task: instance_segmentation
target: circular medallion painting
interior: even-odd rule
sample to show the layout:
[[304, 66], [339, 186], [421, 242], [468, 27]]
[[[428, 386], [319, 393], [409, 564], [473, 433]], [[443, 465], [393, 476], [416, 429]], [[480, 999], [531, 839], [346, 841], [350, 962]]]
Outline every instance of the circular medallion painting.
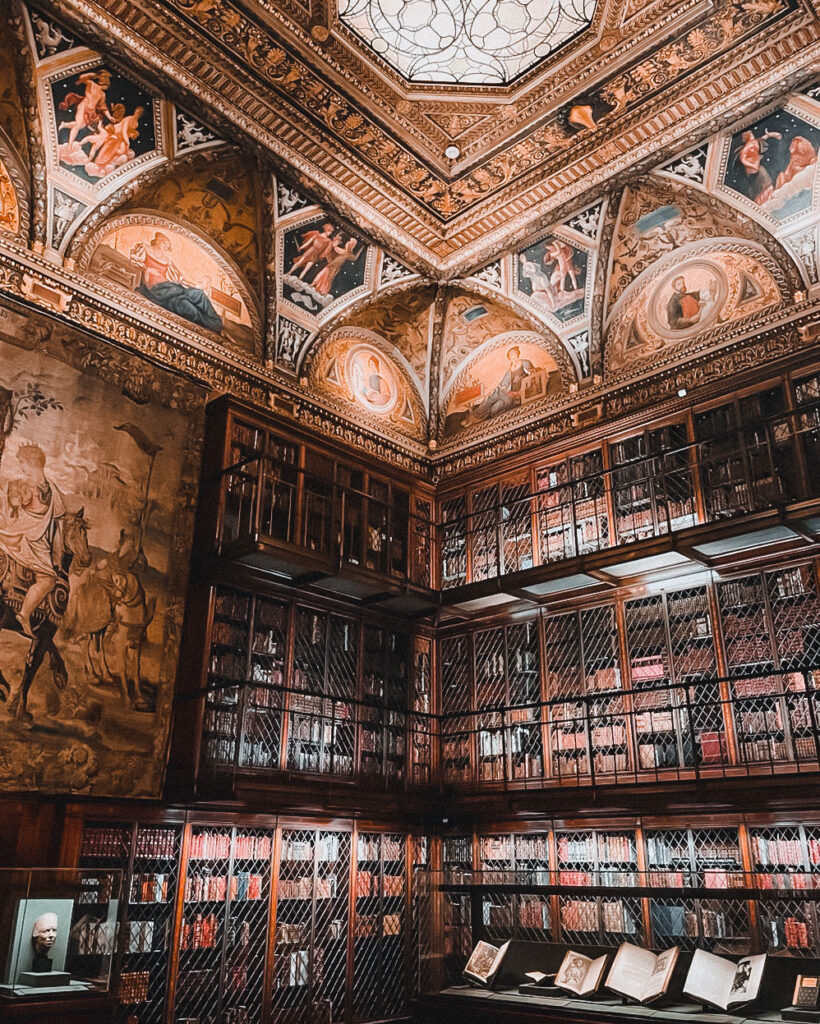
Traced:
[[652, 328], [661, 336], [679, 338], [700, 333], [712, 325], [717, 318], [727, 296], [726, 280], [720, 268], [707, 261], [692, 260], [677, 267], [666, 275], [657, 288], [649, 306], [649, 321]]
[[356, 401], [370, 412], [383, 415], [388, 414], [396, 404], [399, 391], [394, 371], [388, 359], [376, 348], [366, 345], [358, 345], [351, 349], [346, 360], [346, 376]]

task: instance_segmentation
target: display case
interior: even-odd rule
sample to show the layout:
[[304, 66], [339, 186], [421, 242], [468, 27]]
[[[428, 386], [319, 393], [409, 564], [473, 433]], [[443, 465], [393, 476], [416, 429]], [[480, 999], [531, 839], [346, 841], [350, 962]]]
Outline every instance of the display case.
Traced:
[[44, 868], [40, 869], [0, 869], [0, 906], [3, 919], [0, 925], [0, 962], [3, 971], [0, 981], [0, 995], [8, 999], [33, 1000], [56, 996], [61, 998], [108, 992], [111, 982], [116, 940], [118, 911], [121, 896], [122, 872], [114, 869], [97, 870]]

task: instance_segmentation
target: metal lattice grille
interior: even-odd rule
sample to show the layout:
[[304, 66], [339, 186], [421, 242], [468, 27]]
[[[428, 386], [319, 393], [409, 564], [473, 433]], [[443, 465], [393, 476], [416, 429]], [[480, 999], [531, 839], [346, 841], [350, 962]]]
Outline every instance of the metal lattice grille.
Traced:
[[500, 707], [506, 703], [506, 665], [503, 627], [476, 633], [474, 639], [475, 661], [475, 684], [476, 690], [475, 703], [477, 708]]
[[406, 837], [397, 834], [363, 833], [358, 836], [354, 947], [353, 1016], [358, 1021], [389, 1019], [400, 1016], [405, 1012], [407, 997], [405, 958], [407, 938], [404, 895], [406, 884], [405, 853]]
[[527, 497], [530, 489], [527, 480], [519, 483], [502, 484], [500, 518], [501, 524], [502, 572], [507, 573], [515, 572], [531, 568], [533, 564], [532, 524], [530, 502]]
[[[505, 643], [503, 627], [476, 633], [474, 639], [476, 708], [503, 708], [507, 702]], [[507, 737], [503, 728], [504, 722], [500, 712], [490, 712], [477, 715], [477, 764], [478, 778], [487, 781], [499, 781], [505, 779], [505, 761], [508, 750]]]
[[[118, 985], [119, 1008], [118, 1019], [123, 1024], [129, 1024], [129, 1018], [136, 1013], [140, 1024], [162, 1024], [165, 1018], [167, 981], [174, 910], [179, 874], [181, 828], [177, 826], [157, 826], [141, 825], [137, 828], [132, 875], [128, 882], [128, 905], [120, 934], [121, 964]], [[139, 977], [148, 979], [147, 996], [136, 1006], [128, 1000], [139, 993]]]
[[626, 602], [625, 613], [632, 685], [635, 728], [639, 765], [641, 769], [655, 769], [676, 768], [694, 763], [694, 755], [688, 723], [677, 708], [684, 702], [680, 691], [654, 688], [672, 682], [671, 658], [666, 630], [665, 611], [663, 596]]
[[816, 573], [813, 564], [804, 564], [787, 569], [769, 572], [765, 575], [772, 616], [775, 645], [781, 668], [788, 669], [817, 664], [820, 660], [820, 602], [818, 598]]
[[[467, 893], [443, 893], [445, 976], [449, 982], [454, 983], [459, 980], [473, 946], [470, 898]], [[472, 872], [472, 838], [468, 836], [447, 836], [442, 839], [442, 864], [445, 882], [458, 883], [470, 879]]]
[[463, 498], [454, 498], [443, 502], [441, 509], [440, 551], [441, 567], [441, 583], [443, 590], [464, 584], [467, 578], [467, 554], [466, 503]]
[[[439, 645], [442, 712], [446, 715], [458, 711], [469, 711], [471, 707], [470, 652], [468, 636], [456, 636], [442, 639]], [[447, 781], [467, 781], [472, 775], [471, 749], [472, 745], [472, 720], [466, 716], [444, 718], [441, 724], [442, 764], [444, 776]]]
[[428, 716], [431, 710], [431, 655], [432, 641], [426, 637], [416, 636], [413, 641], [413, 658], [411, 688], [411, 708], [420, 714], [410, 716], [408, 741], [409, 745], [411, 781], [417, 783], [429, 782], [432, 768], [432, 745], [433, 741], [432, 720]]
[[180, 826], [136, 825], [133, 862], [131, 856], [133, 825], [118, 823], [87, 823], [83, 830], [79, 862], [80, 867], [123, 869], [125, 879], [115, 954], [117, 965], [116, 973], [117, 1021], [122, 1024], [138, 1019], [141, 1024], [160, 1024], [165, 1018], [167, 978], [170, 959], [169, 946], [179, 869], [181, 830]]
[[436, 918], [433, 902], [435, 888], [425, 865], [417, 867], [414, 873], [412, 895], [412, 927], [411, 950], [412, 973], [411, 982], [411, 995], [418, 995], [432, 990], [435, 981], [434, 960], [436, 953]]
[[721, 616], [721, 621], [728, 667], [732, 674], [740, 674], [744, 671], [763, 672], [772, 666], [774, 661], [767, 617], [762, 577], [757, 574], [720, 583], [716, 587]]
[[267, 926], [270, 891], [273, 834], [268, 829], [236, 829], [232, 849], [233, 857], [229, 898], [226, 908], [226, 944], [223, 979], [223, 1016], [226, 1021], [248, 1020], [248, 1024], [256, 1024], [263, 1019], [263, 988], [267, 943]]
[[[546, 652], [547, 692], [550, 698], [580, 696], [586, 691], [579, 619], [575, 613], [545, 617], [544, 622]], [[589, 755], [586, 712], [582, 702], [569, 702], [549, 705], [552, 774], [560, 779], [589, 774]]]
[[219, 1018], [222, 956], [225, 940], [225, 917], [231, 865], [232, 830], [197, 826], [192, 829], [190, 850], [185, 885], [183, 912], [179, 943], [179, 962], [174, 1013], [176, 1018], [196, 1017], [206, 1024], [216, 1024]]
[[209, 656], [208, 691], [203, 719], [202, 761], [213, 766], [232, 766], [236, 759], [238, 726], [237, 716], [241, 689], [247, 677], [247, 665], [251, 598], [248, 594], [223, 588], [216, 589]]
[[497, 575], [499, 571], [499, 539], [497, 525], [496, 488], [492, 487], [475, 493], [472, 497], [470, 523], [470, 583], [487, 579]]
[[334, 1024], [345, 1019], [345, 992], [348, 939], [347, 932], [351, 838], [349, 833], [320, 830], [285, 830], [282, 835], [277, 896], [277, 921], [274, 953], [272, 1007], [273, 1019], [291, 1024]]
[[[513, 841], [511, 834], [484, 835], [479, 837], [479, 863], [485, 880], [491, 883], [504, 883], [513, 880], [515, 865]], [[497, 940], [504, 941], [502, 937], [507, 937], [512, 934], [515, 926], [517, 899], [515, 895], [507, 893], [484, 893], [482, 897], [482, 923], [484, 934], [490, 941]]]
[[279, 767], [282, 720], [282, 688], [285, 684], [285, 664], [287, 637], [287, 608], [283, 603], [257, 597], [255, 607], [250, 663], [250, 683], [244, 695], [242, 741], [239, 757], [240, 766], [274, 769]]
[[767, 952], [774, 953], [786, 951], [790, 956], [811, 958], [817, 956], [820, 945], [818, 934], [818, 914], [820, 907], [815, 899], [779, 898], [771, 900], [763, 899], [758, 904], [761, 930], [764, 948]]

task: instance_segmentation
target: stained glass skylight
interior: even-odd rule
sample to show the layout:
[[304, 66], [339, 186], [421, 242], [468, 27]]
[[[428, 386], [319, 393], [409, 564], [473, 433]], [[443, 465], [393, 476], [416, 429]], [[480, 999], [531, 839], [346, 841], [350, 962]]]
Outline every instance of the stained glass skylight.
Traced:
[[339, 0], [340, 19], [408, 80], [414, 82], [492, 85], [508, 83], [557, 49], [590, 24], [597, 0]]

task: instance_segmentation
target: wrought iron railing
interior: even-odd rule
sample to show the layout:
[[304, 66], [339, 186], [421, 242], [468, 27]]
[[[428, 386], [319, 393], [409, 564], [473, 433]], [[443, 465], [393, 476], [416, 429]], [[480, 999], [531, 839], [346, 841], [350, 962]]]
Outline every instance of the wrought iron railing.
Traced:
[[200, 762], [200, 778], [274, 780], [289, 776], [323, 776], [384, 789], [428, 788], [441, 785], [458, 789], [606, 786], [699, 778], [710, 779], [820, 772], [820, 669], [806, 669], [643, 686], [522, 704], [435, 715], [403, 706], [256, 683], [212, 687], [205, 693]]
[[[820, 436], [820, 402], [800, 409], [725, 432], [716, 437], [657, 450], [596, 472], [573, 477], [566, 463], [540, 476], [546, 486], [534, 491], [516, 488], [514, 497], [462, 513], [458, 502], [445, 502], [437, 530], [442, 590], [594, 553], [703, 524], [766, 511], [820, 495], [820, 482], [810, 460]], [[803, 459], [806, 473], [799, 468]]]
[[609, 785], [698, 777], [712, 778], [820, 771], [820, 671], [802, 670], [705, 679], [684, 683], [666, 683], [571, 696], [516, 706], [487, 707], [476, 711], [457, 711], [439, 717], [441, 781], [459, 788], [482, 788], [490, 784], [520, 788], [574, 785]]
[[423, 588], [431, 586], [433, 525], [428, 503], [417, 501], [411, 508], [409, 495], [393, 501], [309, 473], [300, 467], [266, 454], [253, 454], [233, 464], [219, 473], [217, 494], [220, 508], [217, 543], [221, 548], [249, 539], [267, 541], [313, 557], [332, 560], [336, 565], [366, 570]]

